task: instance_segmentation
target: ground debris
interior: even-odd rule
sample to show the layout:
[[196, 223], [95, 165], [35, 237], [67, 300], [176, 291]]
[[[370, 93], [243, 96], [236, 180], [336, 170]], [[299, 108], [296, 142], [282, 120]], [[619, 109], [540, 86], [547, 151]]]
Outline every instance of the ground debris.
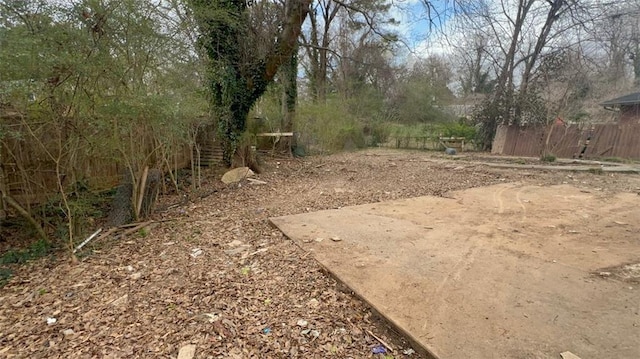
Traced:
[[[191, 343], [196, 358], [252, 358], [269, 357], [316, 358], [371, 358], [371, 347], [381, 344], [366, 332], [374, 333], [393, 348], [408, 348], [408, 344], [372, 316], [368, 307], [345, 290], [299, 247], [270, 225], [266, 218], [426, 195], [441, 196], [449, 191], [525, 179], [517, 170], [468, 166], [455, 171], [444, 169], [452, 162], [424, 152], [366, 151], [303, 159], [281, 159], [277, 169], [274, 161], [266, 159], [260, 179], [269, 185], [227, 186], [218, 181], [224, 170], [212, 169], [204, 192], [214, 194], [156, 214], [151, 219], [160, 224], [140, 240], [138, 233], [131, 233], [127, 241], [94, 239], [88, 247], [102, 246], [99, 251], [88, 255], [77, 264], [68, 263], [63, 255], [42, 265], [29, 265], [16, 271], [15, 277], [0, 292], [0, 331], [2, 339], [1, 356], [44, 358], [128, 357], [141, 358], [175, 358], [179, 349]], [[597, 175], [599, 194], [639, 187], [622, 176], [609, 179]], [[558, 183], [563, 178], [553, 173], [535, 172], [526, 177], [540, 183]], [[316, 246], [329, 245], [331, 235], [318, 233], [312, 237]], [[180, 195], [160, 197], [158, 205], [182, 202]], [[56, 325], [46, 325], [46, 318], [58, 310]], [[629, 223], [621, 229], [636, 228], [633, 219], [619, 217]], [[588, 174], [576, 173], [578, 181], [592, 181]], [[306, 328], [295, 325], [301, 317], [307, 322]], [[243, 248], [233, 256], [224, 251]], [[202, 252], [194, 259], [194, 248]], [[211, 313], [215, 319], [198, 313]], [[334, 188], [345, 189], [338, 194]]]

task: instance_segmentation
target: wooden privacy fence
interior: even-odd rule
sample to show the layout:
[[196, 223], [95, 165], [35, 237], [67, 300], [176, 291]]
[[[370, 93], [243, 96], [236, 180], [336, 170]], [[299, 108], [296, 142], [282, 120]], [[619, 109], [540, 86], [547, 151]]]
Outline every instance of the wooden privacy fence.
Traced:
[[616, 157], [630, 159], [640, 159], [640, 124], [629, 124], [607, 123], [608, 124], [584, 125], [571, 125], [555, 124], [551, 126], [499, 126], [492, 147], [492, 153], [505, 155], [538, 157], [542, 155], [543, 150], [560, 158], [570, 158], [579, 156], [584, 149], [583, 157], [588, 158]]
[[[170, 154], [161, 152], [151, 130], [142, 126], [129, 133], [130, 139], [122, 140], [128, 148], [120, 152], [107, 153], [103, 150], [93, 150], [88, 144], [80, 143], [75, 149], [70, 147], [81, 141], [73, 143], [69, 140], [63, 144], [64, 148], [60, 150], [57, 146], [53, 131], [44, 126], [36, 132], [27, 130], [22, 122], [16, 122], [9, 127], [21, 136], [6, 136], [0, 140], [0, 188], [27, 209], [32, 204], [41, 203], [59, 192], [58, 179], [66, 189], [75, 183], [82, 182], [95, 190], [110, 188], [118, 184], [127, 167], [122, 157], [125, 151], [130, 152], [130, 162], [134, 164], [141, 163], [140, 168], [145, 164], [155, 164], [163, 170], [174, 170], [188, 166], [190, 162], [190, 147], [184, 143], [175, 142]], [[65, 151], [59, 158], [61, 164], [58, 170], [54, 158], [59, 151]], [[7, 122], [12, 118], [0, 118]], [[139, 160], [133, 163], [134, 157]]]

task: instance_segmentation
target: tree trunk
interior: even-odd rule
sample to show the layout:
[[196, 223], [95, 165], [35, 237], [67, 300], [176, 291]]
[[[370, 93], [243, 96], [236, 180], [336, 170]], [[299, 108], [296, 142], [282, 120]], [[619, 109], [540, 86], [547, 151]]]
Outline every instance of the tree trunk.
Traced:
[[[264, 57], [256, 57], [257, 49], [244, 46], [246, 37], [251, 35], [247, 32], [250, 19], [247, 8], [247, 2], [240, 0], [221, 2], [205, 0], [191, 0], [192, 5], [202, 32], [207, 35], [204, 46], [211, 61], [212, 79], [211, 84], [213, 108], [218, 120], [222, 143], [224, 160], [227, 165], [231, 165], [232, 160], [246, 126], [247, 115], [257, 100], [262, 96], [282, 65], [290, 59], [297, 47], [302, 25], [308, 13], [312, 0], [287, 0], [285, 4], [285, 15], [281, 30]], [[225, 12], [228, 16], [220, 16], [220, 11]]]
[[[296, 49], [287, 63], [283, 64], [282, 70], [283, 80], [283, 99], [282, 103], [283, 107], [283, 117], [280, 128], [281, 132], [293, 132], [293, 123], [295, 116], [295, 111], [297, 99], [297, 80], [298, 62], [297, 49]], [[291, 153], [292, 138], [284, 136], [279, 140], [279, 149]]]

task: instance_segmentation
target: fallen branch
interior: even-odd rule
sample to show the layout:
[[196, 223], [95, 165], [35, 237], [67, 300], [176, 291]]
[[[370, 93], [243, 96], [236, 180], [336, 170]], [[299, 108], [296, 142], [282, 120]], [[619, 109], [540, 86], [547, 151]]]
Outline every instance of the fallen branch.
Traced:
[[134, 227], [127, 230], [118, 236], [118, 238], [126, 237], [126, 236], [139, 230], [142, 228], [147, 226], [153, 223], [153, 221], [146, 221], [148, 222], [144, 222], [138, 223], [138, 225]]
[[40, 225], [29, 212], [25, 209], [16, 201], [12, 197], [8, 195], [3, 194], [3, 198], [7, 204], [13, 208], [29, 222], [34, 228], [38, 234], [41, 239], [49, 243], [49, 239], [43, 229]]
[[366, 332], [379, 342], [382, 345], [391, 352], [393, 353], [394, 351], [392, 347], [380, 338], [378, 337], [369, 330], [366, 330]]

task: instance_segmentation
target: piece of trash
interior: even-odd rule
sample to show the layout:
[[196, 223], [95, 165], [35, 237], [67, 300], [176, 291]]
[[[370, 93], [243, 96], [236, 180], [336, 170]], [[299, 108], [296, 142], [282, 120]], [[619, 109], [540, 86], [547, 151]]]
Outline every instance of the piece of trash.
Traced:
[[250, 272], [251, 268], [249, 267], [243, 267], [241, 270], [242, 275], [248, 275]]
[[603, 277], [607, 277], [611, 276], [612, 273], [610, 272], [603, 272], [605, 271], [599, 273], [599, 275]]
[[316, 330], [311, 330], [310, 334], [315, 338], [318, 338], [320, 335], [320, 331]]
[[331, 240], [335, 242], [338, 242], [343, 240], [340, 237], [336, 236], [332, 237], [331, 236]]
[[56, 323], [57, 321], [57, 319], [52, 317], [49, 317], [45, 320], [47, 321], [47, 325], [52, 325]]
[[134, 268], [130, 265], [129, 264], [126, 268], [127, 271], [132, 272], [134, 271]]
[[271, 328], [267, 327], [262, 330], [262, 331], [264, 334], [268, 334], [271, 333]]
[[456, 149], [452, 148], [446, 148], [445, 151], [446, 154], [449, 155], [456, 155], [457, 153]]
[[628, 223], [623, 222], [619, 221], [614, 221], [615, 224], [622, 225], [627, 225]]
[[140, 272], [137, 272], [130, 275], [131, 279], [136, 280], [140, 279], [142, 275]]
[[311, 331], [311, 329], [307, 329], [303, 330], [299, 333], [302, 335], [306, 335], [310, 333]]
[[415, 354], [415, 351], [412, 349], [411, 348], [403, 350], [403, 354], [409, 356]]
[[308, 325], [308, 322], [305, 320], [301, 319], [297, 321], [297, 325], [301, 327], [304, 327]]
[[387, 352], [386, 348], [385, 347], [381, 345], [378, 345], [372, 348], [372, 353], [375, 354], [386, 354]]
[[203, 252], [200, 248], [199, 248], [194, 248], [191, 252], [190, 254], [192, 258], [196, 258], [204, 253]]
[[317, 299], [313, 298], [308, 301], [307, 306], [310, 307], [315, 308], [319, 306], [319, 301]]
[[315, 238], [315, 242], [319, 242], [318, 243], [323, 241], [324, 239], [319, 237], [317, 238]]

